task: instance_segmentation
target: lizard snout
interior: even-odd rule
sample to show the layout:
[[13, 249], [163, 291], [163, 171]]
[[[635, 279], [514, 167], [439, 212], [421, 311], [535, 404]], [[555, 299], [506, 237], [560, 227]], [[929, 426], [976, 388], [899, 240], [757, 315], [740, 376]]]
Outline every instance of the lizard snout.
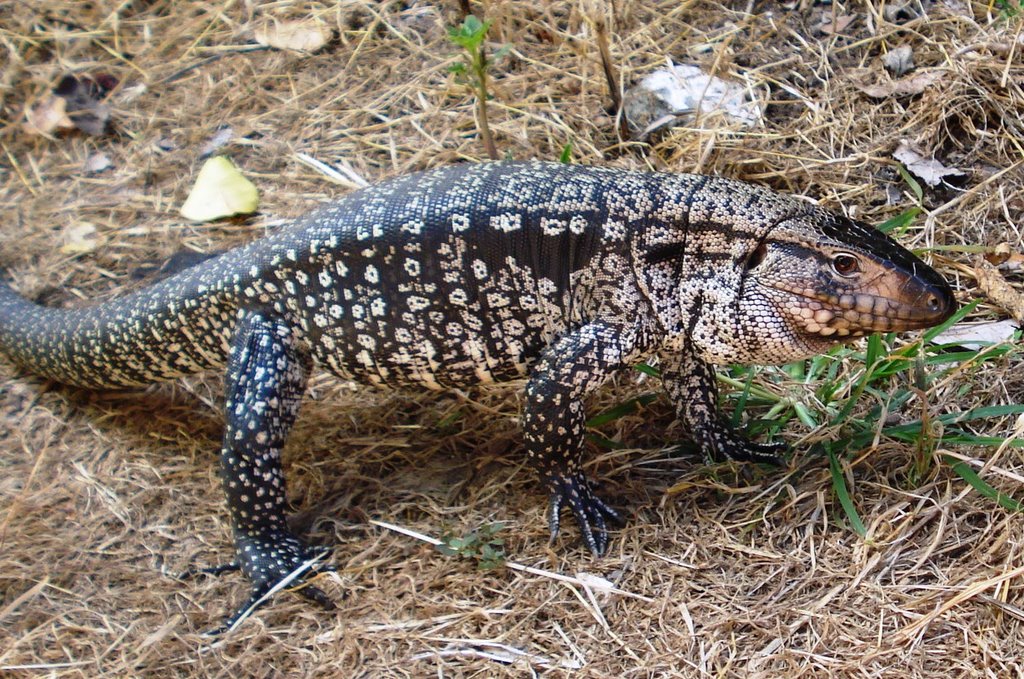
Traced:
[[911, 330], [934, 326], [948, 319], [959, 308], [949, 284], [932, 270], [928, 268], [926, 271], [909, 275], [901, 288], [901, 294], [894, 296], [894, 330]]

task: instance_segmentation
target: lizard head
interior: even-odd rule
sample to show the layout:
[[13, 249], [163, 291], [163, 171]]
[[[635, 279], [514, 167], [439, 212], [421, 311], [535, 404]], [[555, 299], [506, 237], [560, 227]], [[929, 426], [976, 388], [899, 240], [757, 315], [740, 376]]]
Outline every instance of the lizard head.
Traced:
[[822, 353], [833, 346], [874, 332], [904, 331], [933, 326], [947, 319], [958, 308], [950, 287], [936, 271], [884, 234], [867, 225], [767, 190], [723, 179], [681, 175], [660, 181], [655, 217], [633, 234], [631, 247], [637, 283], [664, 335], [661, 349], [669, 351], [692, 351], [710, 363], [779, 364]]
[[876, 332], [904, 331], [929, 327], [945, 321], [958, 307], [948, 283], [932, 268], [884, 234], [864, 224], [823, 211], [815, 211], [809, 215], [780, 221], [757, 242], [750, 242], [746, 258], [738, 261], [740, 286], [736, 299], [736, 331], [739, 340], [746, 340], [748, 354], [760, 345], [773, 363], [818, 353], [838, 343]]

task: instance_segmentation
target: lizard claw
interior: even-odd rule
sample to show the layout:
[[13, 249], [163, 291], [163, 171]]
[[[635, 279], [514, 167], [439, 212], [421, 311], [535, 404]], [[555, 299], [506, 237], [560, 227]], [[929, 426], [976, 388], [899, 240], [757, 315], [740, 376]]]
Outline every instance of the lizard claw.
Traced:
[[782, 443], [759, 443], [748, 440], [724, 422], [719, 422], [715, 427], [697, 433], [697, 437], [706, 456], [713, 461], [721, 461], [729, 459], [744, 462], [752, 462], [768, 464], [775, 466], [783, 466], [787, 464], [781, 454], [788, 450], [788, 446]]
[[[248, 617], [268, 600], [273, 591], [277, 591], [273, 587], [263, 588], [254, 587], [246, 601], [229, 617], [219, 626], [203, 633], [203, 636], [217, 636], [234, 630]], [[297, 578], [294, 582], [300, 583], [300, 588], [292, 590], [317, 604], [327, 611], [333, 610], [337, 607], [327, 594], [317, 587], [305, 583], [305, 578]]]
[[180, 580], [185, 580], [190, 579], [198, 575], [210, 575], [215, 577], [227, 572], [232, 572], [239, 571], [241, 568], [237, 561], [233, 561], [226, 564], [222, 564], [208, 567], [202, 567], [190, 566], [175, 577]]
[[206, 568], [189, 568], [178, 577], [185, 579], [200, 573], [216, 575], [231, 571], [241, 570], [253, 584], [248, 598], [220, 627], [204, 632], [205, 636], [214, 636], [233, 630], [276, 592], [287, 588], [314, 602], [326, 610], [333, 610], [336, 606], [329, 596], [320, 589], [307, 583], [308, 575], [335, 571], [335, 567], [321, 562], [329, 553], [328, 549], [321, 547], [311, 547], [286, 531], [272, 530], [254, 537], [247, 535], [236, 539], [236, 560], [228, 564]]
[[584, 543], [595, 556], [601, 556], [606, 551], [608, 544], [608, 536], [606, 528], [606, 518], [620, 525], [625, 524], [622, 516], [594, 494], [590, 482], [579, 472], [569, 474], [554, 474], [547, 479], [547, 485], [550, 493], [549, 510], [549, 524], [552, 542], [557, 537], [560, 526], [560, 513], [563, 506], [567, 505], [572, 511], [580, 527]]

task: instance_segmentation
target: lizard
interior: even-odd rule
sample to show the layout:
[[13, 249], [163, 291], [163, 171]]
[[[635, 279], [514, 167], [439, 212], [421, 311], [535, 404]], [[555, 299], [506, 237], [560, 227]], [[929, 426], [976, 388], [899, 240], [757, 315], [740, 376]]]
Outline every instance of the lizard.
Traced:
[[286, 489], [280, 455], [299, 408], [308, 374], [315, 366], [355, 383], [440, 389], [524, 379], [523, 445], [549, 496], [548, 522], [553, 540], [565, 507], [575, 516], [586, 548], [600, 556], [608, 547], [608, 522], [622, 522], [621, 514], [598, 497], [582, 470], [586, 397], [616, 372], [653, 358], [678, 416], [708, 458], [779, 463], [784, 444], [750, 442], [718, 415], [714, 364], [786, 364], [874, 332], [917, 330], [947, 320], [958, 306], [949, 285], [935, 270], [879, 230], [800, 199], [734, 180], [702, 175], [647, 172], [533, 161], [457, 165], [399, 177], [342, 196], [273, 233], [114, 300], [77, 309], [42, 308], [0, 283], [0, 350], [18, 366], [61, 383], [93, 389], [127, 388], [219, 368], [226, 373], [220, 472], [231, 521], [236, 558], [220, 570], [239, 569], [252, 585], [250, 597], [227, 622], [227, 628], [290, 579], [305, 596], [330, 609], [330, 597], [306, 581], [324, 553], [288, 530], [285, 515]]

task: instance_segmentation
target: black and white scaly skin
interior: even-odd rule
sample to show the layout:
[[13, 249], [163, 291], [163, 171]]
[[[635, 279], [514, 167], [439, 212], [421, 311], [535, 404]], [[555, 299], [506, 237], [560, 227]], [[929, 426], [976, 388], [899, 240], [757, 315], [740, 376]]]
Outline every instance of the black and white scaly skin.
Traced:
[[[945, 319], [956, 306], [948, 286], [932, 269], [881, 233], [798, 200], [734, 181], [703, 176], [656, 174], [538, 162], [466, 164], [402, 177], [356, 192], [313, 212], [286, 230], [232, 251], [121, 299], [81, 310], [43, 310], [4, 287], [0, 292], [0, 349], [23, 367], [61, 382], [93, 388], [129, 387], [227, 366], [226, 420], [220, 465], [235, 537], [237, 563], [254, 585], [253, 602], [316, 553], [286, 529], [280, 455], [312, 365], [361, 383], [443, 388], [527, 378], [523, 425], [526, 451], [551, 496], [551, 531], [557, 532], [561, 507], [571, 509], [592, 552], [607, 548], [605, 521], [619, 516], [594, 495], [581, 470], [585, 397], [616, 371], [659, 355], [665, 386], [694, 437], [710, 456], [773, 461], [779, 447], [747, 442], [717, 417], [713, 363], [785, 363], [871, 331], [924, 327]], [[306, 588], [311, 597], [327, 600], [317, 589]]]

